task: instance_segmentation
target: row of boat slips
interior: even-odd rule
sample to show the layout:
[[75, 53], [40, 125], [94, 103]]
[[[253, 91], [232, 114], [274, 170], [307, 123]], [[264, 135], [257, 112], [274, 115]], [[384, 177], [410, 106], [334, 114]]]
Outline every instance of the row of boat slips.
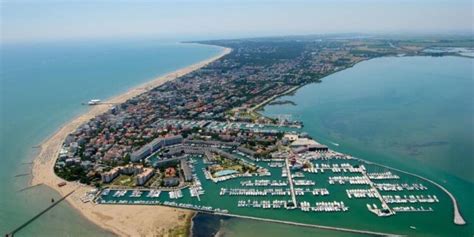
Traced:
[[[229, 189], [225, 188], [221, 188], [220, 193], [218, 193], [222, 196], [226, 195], [231, 196], [268, 196], [266, 195], [275, 196], [290, 196], [291, 193], [290, 189], [277, 188], [255, 189], [231, 188]], [[294, 189], [296, 196], [302, 196], [309, 193], [315, 196], [324, 196], [329, 195], [329, 191], [324, 188], [317, 188], [313, 189], [305, 188], [307, 189], [299, 188]]]
[[[113, 192], [112, 196], [115, 198], [118, 198], [126, 196], [129, 197], [133, 198], [137, 198], [141, 197], [144, 192], [148, 192], [146, 196], [150, 198], [157, 198], [160, 196], [161, 192], [161, 190], [154, 189], [150, 190], [118, 190], [104, 189], [100, 194], [100, 196], [107, 196], [111, 193], [109, 192]], [[132, 192], [128, 195], [125, 195], [130, 192]]]
[[161, 204], [167, 206], [183, 208], [196, 210], [201, 211], [218, 213], [222, 213], [227, 214], [228, 212], [228, 210], [226, 209], [214, 208], [211, 206], [204, 206], [191, 204], [181, 203], [177, 203], [173, 201], [165, 201]]
[[400, 184], [394, 183], [374, 183], [374, 185], [378, 190], [383, 191], [416, 191], [427, 190], [428, 188], [422, 184], [420, 183], [414, 183], [410, 185], [411, 184], [404, 183]]
[[147, 197], [154, 198], [158, 198], [160, 195], [161, 194], [161, 190], [151, 190], [147, 195]]
[[371, 179], [375, 180], [386, 179], [400, 179], [400, 177], [399, 176], [394, 174], [389, 171], [385, 172], [377, 173], [367, 173], [367, 176]]
[[167, 193], [169, 193], [169, 198], [172, 199], [178, 199], [183, 197], [182, 191], [180, 189], [176, 189], [178, 190], [174, 190]]
[[[205, 191], [202, 187], [202, 185], [199, 179], [196, 174], [193, 174], [193, 184], [189, 189], [191, 197], [197, 197], [200, 202], [200, 195], [202, 195], [206, 192]], [[193, 169], [194, 171], [194, 167], [193, 165]]]
[[342, 212], [348, 211], [349, 208], [345, 206], [344, 202], [340, 201], [342, 202], [332, 201], [334, 202], [316, 202], [316, 206], [312, 208], [309, 202], [302, 202], [300, 206], [303, 211], [309, 211], [309, 210], [317, 212], [339, 212], [344, 211]]
[[368, 185], [372, 182], [364, 176], [331, 176], [333, 177], [329, 177], [329, 184], [344, 184], [348, 183], [351, 184]]
[[[292, 178], [302, 178], [306, 176], [301, 172], [294, 172], [296, 173], [292, 173]], [[287, 173], [288, 173], [286, 168], [284, 167], [283, 166], [282, 171], [281, 177], [287, 177]]]
[[344, 154], [331, 150], [330, 150], [326, 152], [308, 152], [297, 154], [298, 158], [306, 160], [321, 160], [325, 161], [332, 160], [352, 160], [353, 158], [354, 157]]
[[162, 205], [162, 202], [157, 200], [102, 200], [103, 199], [95, 201], [100, 204], [118, 204], [127, 205], [131, 204], [142, 205]]
[[284, 166], [284, 163], [282, 162], [269, 162], [268, 165], [269, 167], [274, 168], [280, 168]]
[[287, 186], [288, 184], [289, 183], [285, 180], [268, 180], [264, 179], [266, 180], [250, 180], [242, 181], [241, 180], [240, 185], [246, 187], [250, 186], [251, 187], [255, 186], [256, 187], [275, 186]]
[[391, 209], [397, 212], [430, 212], [434, 211], [432, 207], [425, 208], [422, 206], [418, 207], [408, 206], [396, 206], [398, 207], [394, 207]]
[[378, 193], [376, 190], [372, 189], [346, 189], [346, 193], [349, 199], [353, 197], [356, 198], [379, 198]]
[[194, 187], [190, 187], [189, 189], [191, 197], [198, 197], [199, 199], [199, 196], [204, 194], [205, 193], [204, 189], [200, 188], [202, 187], [198, 187], [192, 186]]
[[346, 163], [342, 164], [333, 164], [331, 165], [327, 164], [323, 164], [316, 163], [313, 167], [305, 168], [304, 167], [303, 171], [311, 173], [320, 173], [318, 172], [324, 173], [325, 170], [329, 170], [333, 172], [334, 173], [338, 173], [342, 172], [347, 173], [345, 172], [354, 173], [359, 173], [364, 172], [365, 168], [362, 164], [360, 167], [355, 167], [350, 164]]
[[426, 195], [428, 196], [420, 195], [402, 195], [404, 196], [396, 195], [383, 195], [382, 197], [386, 203], [435, 203], [439, 202], [439, 201], [436, 195]]
[[[240, 181], [241, 186], [248, 187], [257, 187], [276, 186], [287, 186], [288, 182], [287, 181], [279, 180], [257, 180], [251, 181], [253, 180], [249, 180], [245, 181]], [[313, 186], [315, 185], [315, 181], [311, 180], [295, 180], [294, 179], [293, 184], [297, 186]]]
[[[299, 204], [300, 210], [307, 212], [309, 211], [318, 212], [343, 212], [348, 211], [349, 208], [342, 202], [335, 201], [331, 202], [316, 202], [313, 207], [310, 202], [304, 201]], [[288, 201], [284, 200], [239, 200], [237, 206], [243, 208], [251, 208], [274, 209], [278, 209], [282, 208], [291, 209], [295, 207], [291, 206], [288, 206]]]
[[315, 185], [315, 181], [309, 180], [293, 180], [293, 184], [296, 186], [313, 186]]

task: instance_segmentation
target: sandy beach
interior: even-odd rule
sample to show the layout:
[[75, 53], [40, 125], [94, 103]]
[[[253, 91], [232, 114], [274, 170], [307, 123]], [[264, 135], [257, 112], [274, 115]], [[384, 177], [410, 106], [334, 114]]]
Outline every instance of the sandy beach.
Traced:
[[159, 206], [117, 205], [99, 205], [92, 203], [84, 203], [79, 199], [92, 187], [73, 182], [67, 182], [66, 186], [58, 187], [58, 183], [65, 181], [55, 175], [53, 170], [59, 151], [66, 136], [76, 130], [79, 126], [93, 118], [109, 110], [115, 104], [122, 103], [129, 99], [193, 71], [205, 66], [211, 62], [216, 60], [231, 52], [231, 48], [223, 48], [222, 52], [218, 55], [214, 57], [154, 79], [153, 80], [131, 89], [122, 94], [105, 101], [106, 103], [91, 107], [87, 112], [75, 118], [57, 130], [55, 133], [40, 144], [38, 154], [34, 161], [32, 173], [33, 177], [30, 185], [44, 184], [56, 190], [63, 196], [75, 189], [75, 192], [70, 196], [66, 200], [86, 218], [99, 226], [120, 236], [168, 236], [170, 230], [178, 228], [185, 228], [193, 215], [192, 211]]

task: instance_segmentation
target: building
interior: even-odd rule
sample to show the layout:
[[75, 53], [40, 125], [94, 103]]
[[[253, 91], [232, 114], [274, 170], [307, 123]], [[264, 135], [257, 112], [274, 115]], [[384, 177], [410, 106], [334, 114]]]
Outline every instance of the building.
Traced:
[[107, 172], [101, 174], [102, 182], [106, 183], [110, 183], [114, 179], [120, 174], [120, 167], [116, 167], [111, 170]]
[[142, 172], [143, 172], [143, 167], [142, 165], [138, 165], [128, 164], [128, 165], [121, 167], [120, 172], [121, 174], [132, 175], [136, 175]]
[[308, 151], [328, 151], [328, 147], [325, 145], [320, 144], [315, 141], [311, 139], [305, 138], [298, 138], [297, 140], [293, 141], [290, 145], [294, 153], [300, 153]]
[[188, 164], [186, 160], [182, 159], [180, 164], [183, 171], [184, 179], [187, 182], [189, 182], [193, 180], [192, 172], [191, 169]]
[[145, 158], [149, 156], [154, 152], [166, 146], [169, 146], [181, 143], [183, 141], [183, 137], [180, 135], [176, 135], [162, 138], [164, 137], [154, 139], [154, 140], [135, 151], [131, 154], [130, 158], [132, 162], [136, 162]]
[[132, 162], [136, 162], [147, 157], [152, 154], [152, 151], [148, 145], [146, 145], [144, 146], [138, 150], [133, 152], [132, 153], [130, 157], [130, 158]]
[[254, 157], [256, 153], [255, 151], [242, 146], [240, 146], [236, 149], [239, 151], [251, 157]]
[[177, 177], [167, 177], [163, 179], [163, 185], [166, 187], [173, 187], [178, 185], [179, 183], [179, 178]]
[[185, 143], [187, 145], [197, 145], [203, 147], [207, 146], [208, 147], [235, 147], [240, 145], [240, 143], [236, 142], [226, 142], [211, 140], [193, 140], [187, 139], [182, 143]]
[[178, 144], [183, 142], [183, 137], [180, 135], [176, 135], [174, 136], [173, 136], [162, 138], [162, 146], [168, 146]]
[[315, 151], [324, 152], [328, 151], [328, 147], [325, 145], [320, 144], [317, 144], [313, 145], [309, 145], [308, 148], [309, 151]]
[[136, 177], [136, 185], [141, 186], [145, 184], [154, 174], [154, 169], [150, 168], [144, 168], [143, 172], [139, 173]]

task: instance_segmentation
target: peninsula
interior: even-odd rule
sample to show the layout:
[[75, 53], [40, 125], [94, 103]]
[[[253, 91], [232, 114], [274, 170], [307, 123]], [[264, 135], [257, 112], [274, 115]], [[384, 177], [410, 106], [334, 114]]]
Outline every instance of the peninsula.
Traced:
[[[88, 112], [65, 125], [43, 143], [33, 169], [33, 185], [44, 183], [64, 195], [76, 190], [66, 200], [86, 217], [104, 228], [123, 236], [172, 236], [187, 233], [192, 213], [196, 211], [337, 230], [378, 235], [395, 234], [377, 230], [321, 225], [312, 216], [351, 212], [353, 202], [366, 201], [365, 210], [377, 216], [386, 218], [407, 212], [424, 213], [436, 211], [436, 204], [443, 199], [429, 192], [437, 187], [448, 193], [454, 204], [456, 224], [464, 224], [454, 197], [440, 185], [425, 178], [388, 167], [381, 166], [331, 150], [302, 131], [303, 123], [283, 117], [273, 118], [262, 116], [258, 110], [264, 105], [307, 84], [318, 82], [327, 75], [351, 67], [359, 62], [377, 57], [427, 55], [433, 56], [458, 55], [455, 51], [432, 52], [425, 49], [447, 45], [446, 41], [419, 42], [370, 38], [349, 39], [337, 37], [290, 37], [208, 41], [199, 43], [223, 47], [222, 53], [213, 58], [154, 80], [107, 101], [94, 103]], [[407, 175], [413, 177], [409, 183], [400, 181]], [[352, 201], [344, 202], [341, 198], [340, 191]], [[268, 217], [277, 212], [280, 218]]]

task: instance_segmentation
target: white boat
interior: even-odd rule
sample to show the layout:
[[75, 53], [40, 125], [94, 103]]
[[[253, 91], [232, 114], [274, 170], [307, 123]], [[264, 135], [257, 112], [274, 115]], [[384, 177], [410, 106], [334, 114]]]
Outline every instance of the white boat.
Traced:
[[110, 189], [106, 188], [108, 189], [104, 189], [101, 194], [102, 196], [106, 196], [110, 193]]
[[96, 105], [100, 103], [102, 101], [98, 99], [91, 99], [88, 103], [88, 105]]

